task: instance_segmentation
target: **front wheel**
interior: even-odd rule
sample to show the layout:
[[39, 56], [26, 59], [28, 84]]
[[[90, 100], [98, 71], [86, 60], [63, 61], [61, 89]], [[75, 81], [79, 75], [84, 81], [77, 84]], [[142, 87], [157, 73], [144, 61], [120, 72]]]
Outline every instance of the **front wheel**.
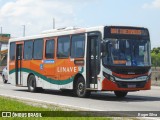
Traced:
[[128, 92], [122, 91], [114, 91], [115, 95], [119, 98], [122, 98], [126, 96]]
[[89, 97], [90, 95], [90, 91], [87, 91], [86, 89], [85, 82], [83, 77], [79, 77], [76, 83], [74, 93], [75, 91], [76, 96], [83, 98], [85, 97]]

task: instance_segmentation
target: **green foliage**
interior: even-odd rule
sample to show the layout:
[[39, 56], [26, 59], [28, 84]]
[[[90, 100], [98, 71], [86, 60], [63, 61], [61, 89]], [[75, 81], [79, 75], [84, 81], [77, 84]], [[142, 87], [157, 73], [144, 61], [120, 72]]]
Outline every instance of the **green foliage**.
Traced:
[[152, 65], [153, 67], [157, 67], [160, 66], [160, 47], [156, 47], [158, 48], [153, 48], [151, 51], [151, 57]]
[[153, 48], [151, 51], [151, 53], [155, 53], [156, 54], [160, 53], [160, 47], [156, 47], [158, 48]]
[[[61, 110], [63, 109], [58, 109], [44, 108], [39, 106], [39, 107], [31, 105], [29, 105], [23, 102], [16, 100], [17, 99], [8, 98], [0, 96], [0, 111], [19, 111], [23, 112], [24, 111], [36, 111], [34, 112], [43, 111], [62, 111], [60, 112], [62, 116], [64, 116], [65, 113], [66, 115], [69, 114], [63, 111]], [[77, 116], [75, 114], [71, 112], [71, 116], [73, 115], [74, 116], [72, 117], [45, 117], [37, 118], [39, 117], [35, 118], [37, 117], [32, 118], [31, 116], [31, 118], [27, 117], [26, 118], [24, 117], [25, 118], [18, 117], [6, 118], [2, 118], [2, 120], [112, 120], [112, 118], [100, 117], [83, 117], [83, 114], [82, 117], [74, 117], [75, 116]], [[81, 116], [81, 114], [79, 115]], [[1, 120], [1, 116], [0, 118]]]

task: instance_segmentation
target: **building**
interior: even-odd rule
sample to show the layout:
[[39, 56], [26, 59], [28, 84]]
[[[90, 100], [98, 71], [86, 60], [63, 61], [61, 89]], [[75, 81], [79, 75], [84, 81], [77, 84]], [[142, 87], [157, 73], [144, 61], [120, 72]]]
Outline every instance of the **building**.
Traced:
[[7, 65], [7, 56], [8, 46], [8, 42], [10, 38], [11, 35], [9, 34], [0, 34], [0, 71], [2, 71], [3, 67]]

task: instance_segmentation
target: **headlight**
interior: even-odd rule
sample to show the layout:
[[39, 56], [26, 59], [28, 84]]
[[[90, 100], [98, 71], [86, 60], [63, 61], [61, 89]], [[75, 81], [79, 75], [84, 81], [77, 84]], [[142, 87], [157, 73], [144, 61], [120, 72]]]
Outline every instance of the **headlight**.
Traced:
[[104, 72], [103, 71], [103, 76], [108, 79], [110, 79], [110, 75]]
[[151, 79], [151, 74], [147, 77], [146, 81], [147, 79], [147, 81]]
[[110, 76], [110, 80], [114, 82], [115, 80], [116, 79], [112, 76]]
[[110, 80], [114, 82], [115, 82], [115, 78], [112, 76], [104, 72], [103, 71], [103, 76], [109, 80]]

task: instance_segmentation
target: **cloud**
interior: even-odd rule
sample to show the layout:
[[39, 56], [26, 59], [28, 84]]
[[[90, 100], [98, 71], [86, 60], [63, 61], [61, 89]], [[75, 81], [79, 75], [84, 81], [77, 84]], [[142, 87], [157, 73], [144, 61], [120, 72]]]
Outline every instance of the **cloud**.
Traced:
[[[4, 31], [6, 27], [9, 30], [5, 30], [16, 36], [22, 36], [22, 25], [26, 25], [26, 34], [29, 35], [37, 34], [44, 30], [49, 29], [51, 29], [53, 24], [52, 25], [53, 18], [55, 18], [57, 27], [71, 26], [78, 25], [79, 22], [84, 21], [82, 20], [77, 21], [76, 17], [74, 10], [75, 11], [78, 4], [80, 4], [80, 2], [73, 2], [73, 0], [66, 1], [62, 0], [16, 0], [13, 2], [8, 2], [1, 7], [0, 10], [0, 25], [3, 25]], [[80, 9], [81, 7], [81, 10], [86, 3], [87, 2], [83, 2], [84, 3], [78, 6], [82, 6], [78, 8]]]
[[160, 0], [155, 0], [150, 3], [146, 3], [141, 7], [146, 8], [160, 8]]

